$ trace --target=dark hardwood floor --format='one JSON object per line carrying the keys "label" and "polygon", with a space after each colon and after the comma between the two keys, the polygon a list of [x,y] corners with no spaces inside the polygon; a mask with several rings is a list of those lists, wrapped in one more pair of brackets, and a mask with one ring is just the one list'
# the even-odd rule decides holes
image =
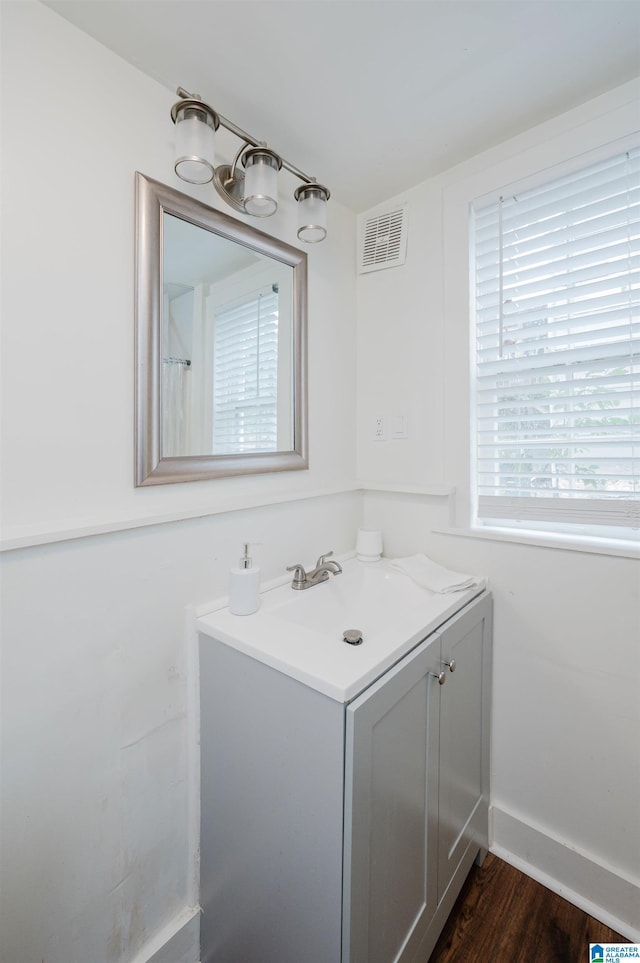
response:
{"label": "dark hardwood floor", "polygon": [[539,960],[548,963],[589,963],[589,942],[629,942],[624,938],[494,855],[489,854],[481,868],[474,865],[428,963],[532,963]]}

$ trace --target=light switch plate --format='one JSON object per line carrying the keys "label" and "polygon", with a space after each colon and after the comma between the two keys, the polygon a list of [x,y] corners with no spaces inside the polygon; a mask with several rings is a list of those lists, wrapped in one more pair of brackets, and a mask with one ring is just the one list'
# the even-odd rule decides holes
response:
{"label": "light switch plate", "polygon": [[393,439],[406,439],[408,436],[408,430],[407,417],[405,413],[396,413],[391,415],[390,420],[390,437]]}

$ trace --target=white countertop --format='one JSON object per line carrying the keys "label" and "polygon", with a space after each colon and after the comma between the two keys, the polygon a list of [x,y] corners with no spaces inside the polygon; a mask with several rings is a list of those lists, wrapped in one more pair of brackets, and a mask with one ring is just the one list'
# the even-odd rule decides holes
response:
{"label": "white countertop", "polygon": [[[481,587],[449,594],[436,594],[418,586],[407,576],[391,568],[388,559],[367,563],[351,559],[343,563],[343,573],[305,591],[293,591],[289,583],[262,593],[260,609],[251,616],[234,616],[226,606],[197,618],[197,630],[266,664],[342,703],[350,701],[421,641],[485,589]],[[354,646],[343,641],[343,630],[354,628],[361,629],[364,643]]]}

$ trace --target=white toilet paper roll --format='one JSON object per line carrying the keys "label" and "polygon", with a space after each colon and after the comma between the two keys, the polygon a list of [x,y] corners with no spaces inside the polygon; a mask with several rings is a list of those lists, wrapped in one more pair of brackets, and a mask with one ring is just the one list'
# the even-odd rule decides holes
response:
{"label": "white toilet paper roll", "polygon": [[381,531],[359,528],[357,533],[356,550],[357,558],[362,561],[376,561],[380,559],[383,549],[383,541]]}

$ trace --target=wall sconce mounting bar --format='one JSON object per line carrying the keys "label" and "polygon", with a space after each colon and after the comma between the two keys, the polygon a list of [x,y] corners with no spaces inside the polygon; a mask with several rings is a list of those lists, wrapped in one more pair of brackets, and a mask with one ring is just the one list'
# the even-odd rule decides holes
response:
{"label": "wall sconce mounting bar", "polygon": [[[256,147],[267,147],[267,142],[258,140],[254,137],[216,111],[214,111],[221,126],[225,128],[247,144]],[[316,178],[305,173],[280,155],[279,156],[283,167],[301,180],[310,183],[316,183]],[[193,100],[204,103],[199,95],[190,93],[181,87],[177,87],[176,93],[182,98],[188,100]],[[177,108],[181,105],[179,103],[174,106]]]}

